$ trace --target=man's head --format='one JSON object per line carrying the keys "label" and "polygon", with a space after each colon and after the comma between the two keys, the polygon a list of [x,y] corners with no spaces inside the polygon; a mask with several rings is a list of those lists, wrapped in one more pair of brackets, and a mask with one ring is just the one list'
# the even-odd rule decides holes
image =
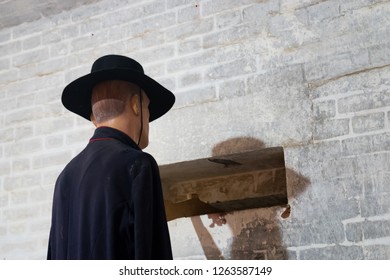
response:
{"label": "man's head", "polygon": [[149,98],[139,86],[129,82],[117,80],[109,80],[97,84],[92,90],[91,100],[92,110],[92,114],[91,119],[96,126],[109,126],[121,130],[131,137],[140,147],[142,149],[148,146],[149,122]]}
{"label": "man's head", "polygon": [[64,88],[61,99],[62,103],[67,109],[88,120],[91,120],[92,111],[91,100],[92,90],[99,84],[106,81],[119,80],[129,82],[140,86],[147,96],[150,101],[149,110],[150,115],[149,120],[151,122],[168,112],[172,107],[175,101],[175,97],[172,92],[167,89],[156,81],[145,74],[141,64],[131,58],[119,55],[107,55],[97,59],[93,64],[91,69],[91,73],[85,75],[77,79],[70,83]]}

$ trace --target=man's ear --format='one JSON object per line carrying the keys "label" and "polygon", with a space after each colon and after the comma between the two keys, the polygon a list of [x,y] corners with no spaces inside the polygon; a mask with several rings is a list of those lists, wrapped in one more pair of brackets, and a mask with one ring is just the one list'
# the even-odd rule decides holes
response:
{"label": "man's ear", "polygon": [[96,128],[97,126],[96,119],[95,118],[93,114],[94,113],[91,113],[90,118],[91,122],[95,125]]}
{"label": "man's ear", "polygon": [[140,108],[139,99],[137,95],[138,94],[134,94],[131,98],[130,102],[131,104],[131,108],[134,114],[138,116]]}

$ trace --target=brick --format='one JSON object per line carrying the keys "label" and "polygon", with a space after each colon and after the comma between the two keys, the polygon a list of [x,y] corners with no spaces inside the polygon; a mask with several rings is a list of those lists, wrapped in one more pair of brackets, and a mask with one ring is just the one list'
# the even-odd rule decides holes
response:
{"label": "brick", "polygon": [[11,41],[3,44],[0,44],[0,53],[1,53],[3,57],[10,55],[12,55],[20,52],[22,48],[22,44],[21,41]]}
{"label": "brick", "polygon": [[389,55],[390,49],[390,44],[383,44],[375,46],[369,48],[369,55],[371,63],[375,65],[383,65],[384,61],[389,61],[390,59],[390,53]]}
{"label": "brick", "polygon": [[311,249],[303,250],[299,252],[299,259],[302,260],[356,260],[360,260],[364,259],[363,247],[354,245],[352,246],[332,245],[322,248],[315,248]]}
{"label": "brick", "polygon": [[370,217],[374,216],[385,215],[389,213],[390,211],[390,206],[388,202],[390,198],[390,194],[388,193],[381,193],[380,195],[378,194],[368,194],[362,199],[361,206],[361,213],[362,217]]}
{"label": "brick", "polygon": [[384,237],[388,237],[388,233],[390,229],[390,221],[386,220],[379,220],[377,221],[364,221],[363,224],[364,237],[366,240],[369,239],[375,239]]}
{"label": "brick", "polygon": [[147,18],[144,22],[140,22],[138,21],[131,24],[128,29],[128,35],[133,37],[140,36],[148,32],[159,31],[161,32],[161,29],[167,28],[175,25],[176,20],[176,16],[174,12],[169,12],[169,13],[158,15],[151,17]]}
{"label": "brick", "polygon": [[361,111],[389,106],[390,104],[390,90],[386,90],[379,92],[371,92],[363,93],[339,99],[338,104],[338,110],[340,113],[357,112]]}
{"label": "brick", "polygon": [[263,24],[266,25],[266,22],[271,19],[271,16],[273,16],[279,12],[279,5],[278,1],[265,1],[267,2],[261,1],[263,2],[257,1],[261,3],[257,3],[243,9],[243,22],[252,21],[259,22],[258,28],[260,28]]}
{"label": "brick", "polygon": [[30,226],[30,231],[33,233],[39,233],[44,234],[48,232],[50,230],[51,222],[46,219],[45,220],[35,221],[32,222]]}
{"label": "brick", "polygon": [[1,194],[0,197],[0,209],[4,208],[8,208],[9,206],[9,198],[8,194]]}
{"label": "brick", "polygon": [[378,245],[365,245],[364,248],[365,259],[370,260],[386,260],[390,259],[390,245],[380,244]]}
{"label": "brick", "polygon": [[11,83],[16,82],[19,80],[20,71],[13,69],[10,70],[5,72],[0,75],[0,83],[3,84],[7,84]]}
{"label": "brick", "polygon": [[213,61],[214,63],[216,58],[215,55],[215,51],[211,50],[212,51],[204,52],[205,53],[191,55],[184,57],[172,60],[173,61],[168,62],[167,67],[168,73],[179,72],[177,71],[188,69],[193,69],[199,67],[204,67],[207,65],[213,64]]}
{"label": "brick", "polygon": [[[302,171],[308,168],[316,167],[315,163],[327,161],[336,158],[340,155],[341,149],[340,143],[337,139],[332,141],[321,142],[298,147],[292,147],[285,150],[285,159],[290,166],[294,166],[298,167]],[[299,161],[294,159],[305,158],[305,161]],[[288,159],[293,161],[291,162],[287,161]],[[319,172],[315,168],[315,172]]]}
{"label": "brick", "polygon": [[245,87],[245,81],[243,80],[233,80],[231,81],[227,81],[222,83],[219,87],[219,93],[218,95],[220,99],[236,97],[241,96],[246,94]]}
{"label": "brick", "polygon": [[30,219],[34,219],[34,218],[37,214],[38,208],[32,205],[28,205],[30,206],[23,206],[15,207],[11,209],[8,209],[4,211],[4,215],[7,220],[14,221],[21,221]]}
{"label": "brick", "polygon": [[58,100],[57,102],[46,104],[44,108],[44,115],[49,118],[52,117],[64,117],[65,119],[64,113],[66,109],[64,107],[60,101]]}
{"label": "brick", "polygon": [[321,171],[323,178],[342,178],[354,176],[356,174],[360,174],[356,172],[358,168],[357,166],[357,162],[356,158],[339,158],[335,157],[324,163],[324,164]]}
{"label": "brick", "polygon": [[388,155],[388,153],[375,153],[371,154],[364,154],[356,156],[357,170],[356,169],[357,174],[369,174],[376,173],[380,171],[386,171],[390,170],[390,163]]}
{"label": "brick", "polygon": [[241,42],[258,36],[261,34],[262,30],[254,28],[250,23],[234,26],[226,30],[223,30],[205,35],[203,39],[203,48],[213,48],[226,45],[231,45],[236,44]]}
{"label": "brick", "polygon": [[307,8],[310,22],[323,22],[324,20],[339,16],[339,1],[331,0],[327,0],[329,1],[323,1],[317,4],[311,6]]}
{"label": "brick", "polygon": [[180,23],[191,21],[195,20],[200,19],[200,6],[195,5],[191,5],[191,6],[178,9],[177,14],[178,14],[178,18],[177,22]]}
{"label": "brick", "polygon": [[340,136],[349,134],[349,124],[350,120],[348,119],[336,119],[332,120],[324,120],[315,122],[313,137],[315,140],[319,140],[328,139]]}
{"label": "brick", "polygon": [[[3,252],[7,259],[26,259],[26,254],[32,254],[37,251],[38,243],[35,241],[31,241],[30,238],[32,237],[26,237],[28,238],[22,240],[14,238],[10,240],[6,243],[4,244],[0,244],[0,251]],[[10,232],[10,235],[15,236],[25,232],[23,231],[18,234],[14,234]]]}
{"label": "brick", "polygon": [[49,154],[45,154],[33,157],[32,161],[32,165],[33,169],[40,169],[48,167],[53,167],[59,165],[63,165],[68,162],[71,158],[71,154],[68,150],[64,152],[57,152]]}
{"label": "brick", "polygon": [[53,29],[48,30],[50,31],[43,31],[42,38],[42,44],[45,45],[53,43],[59,43],[67,40],[76,38],[80,36],[80,27],[77,25],[70,25],[68,26],[60,27]]}
{"label": "brick", "polygon": [[32,186],[36,186],[40,185],[41,181],[41,177],[40,174],[36,173],[34,174],[19,175],[15,177],[5,177],[4,184],[4,190],[9,191],[25,189],[31,188]]}
{"label": "brick", "polygon": [[194,39],[190,39],[182,41],[178,43],[178,51],[180,55],[191,53],[198,51],[201,49],[201,40],[198,38],[192,38]]}
{"label": "brick", "polygon": [[357,133],[363,133],[378,130],[383,129],[385,124],[385,114],[382,112],[378,113],[376,113],[359,116],[356,116],[352,118],[352,127],[354,132]]}
{"label": "brick", "polygon": [[7,113],[5,112],[10,111],[17,108],[17,98],[3,98],[1,103],[0,104],[0,109],[2,113]]}
{"label": "brick", "polygon": [[166,31],[166,39],[168,42],[172,41],[185,39],[193,36],[208,33],[213,29],[214,21],[212,18],[210,19],[203,19],[198,21],[192,22],[187,22],[179,25],[175,25],[170,28],[169,27]]}
{"label": "brick", "polygon": [[[105,44],[108,40],[108,36],[107,32],[104,32],[100,30],[92,34],[88,34],[81,37],[74,38],[70,43],[70,51],[74,53],[77,53],[83,51],[92,49],[97,45],[101,45]],[[89,61],[94,61],[93,57],[97,56],[92,54],[94,53],[89,51],[88,56],[87,56]]]}
{"label": "brick", "polygon": [[70,53],[69,52],[70,50],[69,45],[67,42],[63,43],[59,42],[59,43],[51,45],[50,48],[50,57],[56,57],[60,56],[61,57],[65,56]]}
{"label": "brick", "polygon": [[383,134],[378,134],[362,136],[347,139],[342,141],[343,155],[355,155],[364,153],[368,153],[382,151],[386,151],[390,149],[389,139],[390,135],[389,133],[381,133]]}
{"label": "brick", "polygon": [[22,158],[20,159],[16,159],[12,161],[12,169],[13,173],[24,172],[28,171],[31,169],[31,165],[30,160],[29,158]]}
{"label": "brick", "polygon": [[50,19],[46,18],[42,18],[42,20],[34,21],[30,22],[27,29],[25,25],[21,25],[15,26],[12,30],[12,37],[15,39],[23,37],[32,35],[32,34],[41,32],[43,30],[49,30],[55,27],[55,23],[50,20]]}
{"label": "brick", "polygon": [[369,51],[366,49],[360,49],[356,50],[352,50],[351,53],[352,64],[357,68],[363,68],[370,64],[370,58]]}
{"label": "brick", "polygon": [[22,96],[18,96],[17,99],[17,108],[22,108],[31,106],[31,104],[34,104],[34,95],[30,93]]}
{"label": "brick", "polygon": [[142,62],[142,64],[153,63],[167,59],[173,57],[175,52],[175,49],[173,45],[166,44],[166,45],[158,47],[159,48],[149,49],[146,51],[135,53],[133,53],[133,57],[138,61]]}
{"label": "brick", "polygon": [[49,50],[46,46],[45,48],[35,50],[18,55],[13,58],[13,66],[18,67],[25,65],[39,62],[44,61],[48,56],[49,58]]}
{"label": "brick", "polygon": [[336,101],[334,100],[327,100],[318,102],[314,101],[313,103],[314,111],[314,118],[318,120],[321,120],[335,117],[336,113]]}
{"label": "brick", "polygon": [[39,119],[42,115],[42,108],[28,108],[26,109],[18,110],[18,111],[7,114],[6,117],[5,122],[7,126],[10,126],[27,122],[30,122]]}
{"label": "brick", "polygon": [[153,64],[148,64],[144,66],[144,71],[147,75],[156,79],[157,77],[166,76],[166,68],[165,63],[163,60],[162,62],[158,62]]}
{"label": "brick", "polygon": [[172,78],[155,78],[157,82],[158,82],[165,87],[173,91],[177,90],[176,89],[176,80]]}
{"label": "brick", "polygon": [[0,59],[0,71],[7,70],[10,68],[10,59],[8,58],[2,58],[4,59]]}
{"label": "brick", "polygon": [[23,155],[37,152],[42,150],[43,146],[42,143],[42,139],[24,139],[26,140],[21,140],[11,144],[5,146],[5,155],[8,157]]}
{"label": "brick", "polygon": [[237,7],[238,5],[242,6],[248,4],[252,4],[258,2],[262,3],[265,0],[258,0],[254,1],[252,0],[239,0],[241,1],[233,0],[212,0],[214,1],[203,3],[202,6],[202,15],[205,16],[219,13],[223,11],[233,9]]}
{"label": "brick", "polygon": [[309,62],[304,65],[305,77],[308,82],[312,81],[325,80],[330,79],[334,77],[338,77],[346,74],[352,69],[353,69],[351,56],[350,53],[345,53],[337,54],[327,55],[323,57],[317,57],[317,59],[313,61]]}
{"label": "brick", "polygon": [[[45,77],[51,76],[55,77],[57,75],[62,75],[58,72],[64,71],[67,67],[66,63],[66,59],[62,58],[56,58],[52,59],[48,59],[44,61],[35,63],[36,64],[31,64],[25,65],[21,67],[20,68],[22,72],[20,78],[23,79],[27,79],[31,77],[37,76],[40,77],[44,76]],[[39,89],[41,91],[47,91],[47,87]]]}
{"label": "brick", "polygon": [[346,237],[347,241],[353,242],[355,243],[364,241],[363,240],[363,232],[362,223],[349,223],[345,225]]}
{"label": "brick", "polygon": [[[99,18],[92,18],[87,21],[82,22],[80,25],[80,36],[89,35],[91,35],[92,36],[96,31],[101,29],[102,25],[101,19]],[[115,18],[117,18],[116,16]]]}
{"label": "brick", "polygon": [[[254,41],[245,41],[239,44],[227,45],[219,47],[215,54],[215,60],[218,64],[243,59],[247,59],[256,55],[261,55],[263,47],[259,45],[259,40]],[[258,71],[261,75],[269,71],[274,71],[270,68],[264,69],[259,67]],[[262,66],[262,61],[258,64]],[[277,70],[283,71],[281,68]]]}
{"label": "brick", "polygon": [[178,83],[179,87],[185,87],[194,85],[199,84],[202,82],[202,76],[200,73],[196,72],[192,73],[189,73],[184,75],[179,78],[179,82]]}
{"label": "brick", "polygon": [[72,13],[66,13],[71,20],[71,22],[77,25],[79,22],[100,14],[114,10],[117,10],[119,5],[117,0],[111,0],[108,6],[104,1],[99,3],[97,4],[99,5],[87,5],[83,7],[81,7],[72,10]]}
{"label": "brick", "polygon": [[[6,226],[2,226],[1,224],[0,229],[0,237],[5,237],[7,233],[7,229]],[[0,207],[1,209],[1,205],[0,203]]]}
{"label": "brick", "polygon": [[142,48],[145,48],[157,46],[161,46],[165,44],[165,33],[164,33],[159,30],[158,30],[154,32],[149,32],[143,35],[142,38]]}
{"label": "brick", "polygon": [[[43,89],[35,92],[34,97],[34,103],[38,105],[39,105],[43,104],[44,108],[44,110],[55,102],[60,102],[61,98],[62,91],[57,89],[51,88],[47,88],[49,89]],[[56,63],[60,61],[55,60],[52,62]],[[50,117],[45,114],[43,115],[46,117]]]}
{"label": "brick", "polygon": [[33,125],[28,125],[24,126],[20,126],[16,127],[14,132],[15,136],[15,139],[22,139],[29,138],[33,136]]}
{"label": "brick", "polygon": [[[361,197],[364,196],[364,190],[365,186],[362,177],[367,176],[363,174],[361,175],[363,176],[356,176],[356,174],[353,174],[353,175],[349,177],[337,178],[333,180],[331,180],[331,182],[335,182],[334,184],[339,186],[339,192],[343,192],[342,196],[347,200],[352,200],[352,201],[356,200],[360,202]],[[359,212],[360,211],[356,211],[355,213]]]}
{"label": "brick", "polygon": [[64,139],[63,135],[52,135],[54,136],[49,136],[45,137],[45,148],[48,149],[54,149],[62,147],[64,144]]}
{"label": "brick", "polygon": [[91,131],[92,127],[88,128],[90,129],[75,130],[74,128],[71,132],[66,133],[65,138],[65,144],[67,145],[78,144],[76,143],[83,144],[87,144],[87,143],[92,136],[93,135],[93,131]]}
{"label": "brick", "polygon": [[252,59],[243,59],[239,60],[220,65],[211,69],[206,73],[206,77],[211,80],[234,78],[238,76],[243,75],[254,73],[255,73],[257,69],[256,64],[256,60]]}
{"label": "brick", "polygon": [[31,195],[31,199],[39,199],[38,197],[34,198],[32,194],[42,193],[40,192],[46,193],[48,193],[47,192],[52,194],[54,190],[53,189],[55,183],[62,170],[65,166],[66,162],[63,166],[57,166],[43,173],[43,183],[44,187],[39,188],[39,190],[32,190]]}
{"label": "brick", "polygon": [[[42,91],[42,85],[45,85],[45,89],[50,88],[55,88],[63,84],[63,74],[59,73],[54,73],[51,75],[46,75],[35,78],[33,83],[31,79],[23,79],[25,80],[18,79],[18,82],[12,85],[7,93],[7,97],[15,97],[25,95],[26,87],[30,93],[34,93],[36,91]],[[42,109],[38,106],[36,109],[38,111]]]}
{"label": "brick", "polygon": [[[304,212],[309,208],[297,206],[293,207],[294,217],[297,223],[313,220],[323,219],[327,219],[327,213],[333,212],[332,221],[337,222],[356,217],[360,212],[360,202],[358,197],[353,197],[346,193],[346,189],[350,189],[357,188],[355,192],[362,196],[362,186],[356,185],[355,186],[343,184],[343,178],[328,178],[322,181],[318,180],[310,181],[310,185],[304,178],[298,178],[296,180],[300,179],[301,183],[296,185],[293,194],[297,203],[301,205],[306,205],[310,204],[310,209],[309,213]],[[349,175],[348,178],[354,177],[353,175]],[[296,189],[300,187],[300,191]]]}
{"label": "brick", "polygon": [[13,235],[21,235],[26,233],[27,229],[27,227],[26,223],[17,222],[17,223],[10,224],[8,227],[8,232]]}
{"label": "brick", "polygon": [[212,87],[199,88],[199,89],[182,92],[176,92],[176,98],[175,107],[178,108],[185,107],[197,104],[206,102],[215,101],[216,99],[216,90],[215,88],[211,86]]}
{"label": "brick", "polygon": [[22,44],[22,49],[25,50],[30,50],[39,47],[41,44],[41,37],[40,35],[36,35],[25,39],[23,39]]}
{"label": "brick", "polygon": [[[52,185],[47,187],[43,187],[31,189],[29,192],[29,201],[33,203],[47,202],[51,202],[53,198],[53,193],[54,183],[56,178],[55,177],[53,182],[52,180]],[[57,177],[59,174],[60,173],[57,173]]]}
{"label": "brick", "polygon": [[344,239],[344,230],[342,226],[339,222],[331,220],[328,221],[324,220],[314,220],[316,221],[304,222],[300,221],[300,225],[294,224],[282,226],[281,231],[284,232],[286,231],[289,232],[289,237],[284,240],[285,245],[290,247],[294,247],[310,245],[315,244],[329,244],[342,242]]}
{"label": "brick", "polygon": [[14,192],[10,192],[10,203],[13,205],[19,205],[23,204],[26,205],[28,198],[28,192],[24,191],[12,191]]}
{"label": "brick", "polygon": [[379,171],[376,173],[371,174],[373,175],[368,176],[366,175],[363,180],[360,181],[364,182],[364,196],[370,195],[375,196],[381,196],[381,195],[390,193],[390,189],[387,188],[390,182],[390,173],[385,171]]}
{"label": "brick", "polygon": [[350,11],[361,9],[361,8],[373,5],[377,3],[386,2],[383,0],[346,0],[341,2],[340,3],[340,11],[343,13]]}
{"label": "brick", "polygon": [[39,217],[42,217],[47,218],[47,214],[52,212],[52,202],[50,201],[45,201],[47,202],[43,202],[37,205],[38,207]]}
{"label": "brick", "polygon": [[281,12],[289,12],[299,10],[306,7],[307,3],[297,0],[280,0],[280,4]]}
{"label": "brick", "polygon": [[11,38],[11,30],[9,29],[5,29],[3,28],[0,32],[0,43],[3,43],[10,40]]}
{"label": "brick", "polygon": [[289,88],[298,88],[302,91],[303,82],[304,84],[303,70],[301,65],[289,65],[291,66],[281,68],[277,68],[269,70],[269,72],[259,74],[259,75],[255,76],[255,80],[250,79],[248,84],[252,84],[258,88],[268,88],[273,90],[276,88],[281,88],[285,90]]}
{"label": "brick", "polygon": [[180,6],[192,4],[194,4],[194,1],[192,0],[170,0],[169,2],[168,0],[166,4],[168,8],[174,8]]}
{"label": "brick", "polygon": [[224,29],[230,27],[235,26],[242,23],[242,18],[241,11],[239,10],[232,10],[234,11],[229,11],[216,15],[216,27],[219,29]]}
{"label": "brick", "polygon": [[[148,17],[165,12],[165,2],[161,1],[152,1],[152,2],[134,7],[125,8],[120,4],[121,7],[113,12],[113,14],[106,16],[102,18],[103,22],[103,27],[111,27],[113,26],[128,23],[126,22],[142,19]],[[147,19],[142,21],[147,24]]]}
{"label": "brick", "polygon": [[1,143],[13,141],[15,139],[14,134],[14,129],[12,128],[9,128],[5,129],[1,129],[0,132],[0,141]]}
{"label": "brick", "polygon": [[0,162],[0,176],[9,175],[11,170],[10,165],[10,163],[9,162],[1,161]]}
{"label": "brick", "polygon": [[73,121],[72,119],[64,118],[48,118],[41,120],[35,127],[35,133],[38,135],[45,135],[61,131],[67,130],[73,127]]}

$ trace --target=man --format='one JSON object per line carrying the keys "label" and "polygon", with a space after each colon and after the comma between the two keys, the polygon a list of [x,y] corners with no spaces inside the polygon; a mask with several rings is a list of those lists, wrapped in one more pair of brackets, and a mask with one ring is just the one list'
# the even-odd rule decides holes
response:
{"label": "man", "polygon": [[69,163],[58,177],[54,193],[52,218],[47,259],[172,259],[171,247],[164,206],[158,167],[153,157],[142,151],[148,144],[149,123],[166,113],[174,104],[175,98],[172,93],[154,80],[144,74],[142,66],[131,58],[115,55],[109,55],[100,58],[94,62],[91,73],[76,80],[65,87],[62,96],[62,103],[69,110],[93,122],[97,128],[85,149]]}

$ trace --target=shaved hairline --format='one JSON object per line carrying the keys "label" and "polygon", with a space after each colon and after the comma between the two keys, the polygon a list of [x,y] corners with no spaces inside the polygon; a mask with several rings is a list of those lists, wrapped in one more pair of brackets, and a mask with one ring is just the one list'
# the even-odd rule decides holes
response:
{"label": "shaved hairline", "polygon": [[112,119],[121,115],[124,111],[126,107],[126,104],[134,94],[140,94],[140,87],[137,85],[126,81],[116,80],[108,80],[110,81],[105,81],[98,84],[92,89],[91,103],[92,105],[92,112],[95,120],[98,124]]}

